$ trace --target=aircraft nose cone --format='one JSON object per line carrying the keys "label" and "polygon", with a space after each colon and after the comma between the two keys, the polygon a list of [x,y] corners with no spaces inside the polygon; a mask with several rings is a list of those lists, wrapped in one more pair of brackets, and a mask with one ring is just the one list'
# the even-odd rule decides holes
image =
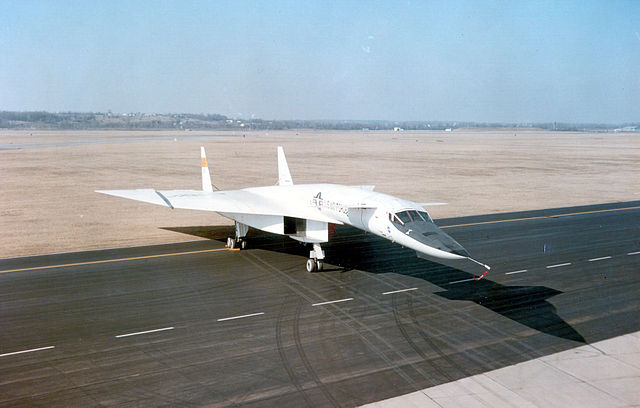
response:
{"label": "aircraft nose cone", "polygon": [[437,228],[437,231],[429,234],[428,236],[425,236],[427,245],[461,256],[468,257],[469,255],[465,248],[460,245],[460,244],[447,234]]}
{"label": "aircraft nose cone", "polygon": [[414,223],[410,226],[415,232],[410,234],[410,236],[422,243],[434,248],[458,255],[465,257],[469,257],[470,256],[466,249],[450,236],[444,232],[433,223]]}
{"label": "aircraft nose cone", "polygon": [[461,248],[463,249],[459,249],[451,251],[451,253],[455,253],[454,254],[466,257],[470,257],[470,254],[465,250],[467,249]]}

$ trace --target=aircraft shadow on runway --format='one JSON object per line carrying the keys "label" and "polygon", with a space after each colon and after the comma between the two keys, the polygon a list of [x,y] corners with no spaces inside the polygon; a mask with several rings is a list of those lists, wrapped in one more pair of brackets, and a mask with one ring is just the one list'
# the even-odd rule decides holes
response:
{"label": "aircraft shadow on runway", "polygon": [[[583,336],[557,314],[556,308],[546,300],[563,292],[543,286],[506,286],[492,281],[489,277],[475,282],[472,274],[418,258],[413,251],[401,247],[386,240],[350,227],[342,226],[331,236],[329,243],[323,244],[326,255],[326,263],[339,266],[339,269],[325,269],[325,272],[359,270],[375,274],[392,273],[407,275],[427,281],[446,290],[434,293],[446,299],[471,301],[516,322],[544,333],[568,340],[587,343]],[[266,250],[307,257],[309,249],[297,242],[286,237],[250,230],[247,239],[250,248]],[[215,240],[226,242],[226,238],[234,233],[233,226],[191,226],[187,227],[163,227],[163,229]]]}

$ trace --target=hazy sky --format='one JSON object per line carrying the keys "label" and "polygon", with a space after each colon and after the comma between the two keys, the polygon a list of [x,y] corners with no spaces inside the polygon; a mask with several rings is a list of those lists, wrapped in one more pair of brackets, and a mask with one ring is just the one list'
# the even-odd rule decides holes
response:
{"label": "hazy sky", "polygon": [[640,1],[413,1],[405,2],[337,1],[191,2],[121,1],[0,1],[0,110],[16,110],[221,113],[235,117],[275,119],[366,119],[407,120],[615,122],[640,121]]}

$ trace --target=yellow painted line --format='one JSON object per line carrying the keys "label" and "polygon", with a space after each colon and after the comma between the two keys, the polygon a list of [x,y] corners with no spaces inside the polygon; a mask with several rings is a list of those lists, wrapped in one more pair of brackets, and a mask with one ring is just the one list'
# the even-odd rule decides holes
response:
{"label": "yellow painted line", "polygon": [[551,218],[556,218],[572,216],[590,214],[608,212],[630,210],[636,209],[640,209],[640,206],[636,206],[634,207],[630,207],[611,209],[580,212],[561,214],[546,216],[529,217],[523,218],[501,220],[481,222],[462,224],[443,226],[440,227],[441,229],[470,226],[500,223],[513,222],[532,220]]}
{"label": "yellow painted line", "polygon": [[[184,255],[212,252],[225,251],[233,251],[238,249],[221,248],[217,249],[213,249],[182,252],[161,254],[135,257],[110,259],[97,261],[93,261],[54,265],[14,269],[0,271],[0,273],[4,273],[26,271],[44,269],[50,269],[77,266],[117,262],[146,259]],[[443,226],[440,227],[441,229],[479,225],[532,220],[550,218],[556,218],[579,215],[619,211],[640,209],[640,206],[622,208],[590,211],[570,213],[547,216],[530,217],[513,219],[491,221],[472,223]],[[351,236],[359,236],[359,234]]]}
{"label": "yellow painted line", "polygon": [[135,260],[148,259],[183,255],[212,252],[223,251],[229,250],[226,248],[221,248],[219,249],[213,249],[183,252],[160,254],[144,256],[123,258],[110,259],[104,260],[83,262],[64,264],[43,266],[35,267],[6,270],[0,271],[2,273],[25,271],[44,269],[48,269],[68,267],[76,266],[97,264],[128,261]]}

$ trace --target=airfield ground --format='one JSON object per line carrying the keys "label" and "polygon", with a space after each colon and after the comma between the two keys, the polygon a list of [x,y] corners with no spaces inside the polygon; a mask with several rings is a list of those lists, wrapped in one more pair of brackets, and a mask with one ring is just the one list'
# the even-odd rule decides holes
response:
{"label": "airfield ground", "polygon": [[277,181],[276,146],[283,145],[295,183],[313,183],[374,184],[377,190],[419,202],[445,202],[449,205],[429,208],[433,218],[437,218],[636,200],[640,197],[640,133],[581,133],[528,130],[461,130],[451,132],[323,131],[24,131],[0,130],[0,198],[0,258],[58,252],[194,240],[194,236],[161,229],[171,227],[230,224],[227,220],[213,213],[170,209],[97,194],[93,190],[142,188],[173,189],[200,189],[199,146],[206,146],[213,183],[222,190],[273,184]]}
{"label": "airfield ground", "polygon": [[[0,404],[4,406],[352,406],[373,402],[376,407],[437,406],[638,407],[640,305],[637,295],[640,248],[640,134],[553,133],[530,130],[470,131],[448,132],[87,132],[0,131],[0,272],[0,291],[2,319],[0,338]],[[450,204],[429,209],[438,223],[493,269],[488,277],[476,283],[471,275],[432,264],[387,241],[346,227],[338,229],[326,247],[328,268],[322,273],[308,274],[303,267],[308,252],[291,240],[270,234],[251,236],[250,251],[228,251],[223,243],[231,222],[213,213],[175,210],[93,193],[97,189],[152,187],[162,189],[200,189],[199,145],[206,146],[214,184],[223,190],[276,183],[276,145],[284,145],[295,183],[375,184],[378,190],[420,202],[442,201]],[[28,255],[110,247],[119,249],[34,256]],[[215,239],[195,241],[202,230]]]}

